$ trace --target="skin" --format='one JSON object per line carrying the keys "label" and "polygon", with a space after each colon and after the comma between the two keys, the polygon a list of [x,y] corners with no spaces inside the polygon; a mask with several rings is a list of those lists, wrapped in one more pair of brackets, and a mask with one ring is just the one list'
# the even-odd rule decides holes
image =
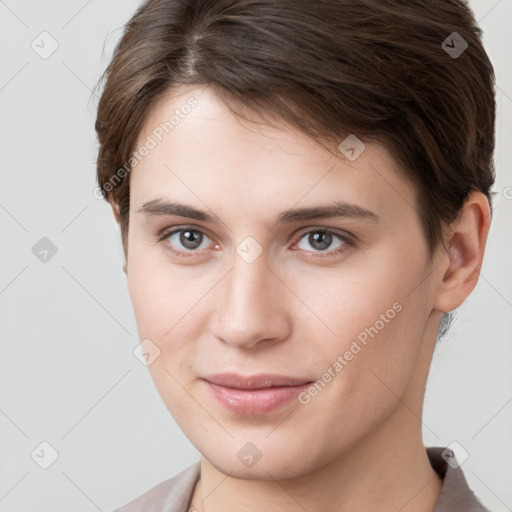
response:
{"label": "skin", "polygon": [[[384,148],[371,143],[355,161],[348,161],[339,150],[335,156],[304,135],[284,125],[276,127],[239,120],[218,98],[211,87],[182,86],[167,93],[150,113],[135,145],[139,148],[155,128],[193,95],[199,103],[132,171],[126,275],[141,341],[149,337],[161,352],[148,368],[163,400],[180,427],[201,454],[201,476],[190,504],[198,511],[282,511],[433,511],[443,484],[428,462],[421,434],[423,397],[441,314],[459,307],[476,285],[489,229],[490,210],[486,197],[478,191],[471,194],[459,219],[446,229],[446,250],[440,248],[433,259],[428,258],[426,242],[416,210],[416,191]],[[329,383],[305,405],[294,399],[265,414],[252,416],[230,412],[212,398],[200,377],[215,373],[234,372],[245,375],[273,373],[317,381],[350,346],[353,340],[397,302],[402,307]],[[356,218],[311,219],[290,223],[276,222],[277,215],[287,209],[323,205],[341,200],[372,210],[380,219]],[[157,198],[186,204],[214,215],[213,223],[177,216],[149,215],[139,211],[144,203]],[[158,241],[159,235],[178,227],[198,229],[204,235],[191,250],[180,242],[179,233]],[[248,236],[252,236],[263,252],[250,264],[237,254],[236,247]],[[328,228],[353,239],[353,246],[335,235],[325,250],[307,235]],[[246,467],[236,454],[248,441],[254,444],[263,456],[253,467]],[[170,247],[193,254],[187,258],[171,253]],[[111,203],[115,217],[119,223],[118,205]]]}

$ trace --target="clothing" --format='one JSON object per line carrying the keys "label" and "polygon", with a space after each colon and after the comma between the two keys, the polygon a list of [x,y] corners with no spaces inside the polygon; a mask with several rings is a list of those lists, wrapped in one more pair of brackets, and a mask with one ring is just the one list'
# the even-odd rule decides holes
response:
{"label": "clothing", "polygon": [[[443,485],[434,512],[490,512],[478,500],[469,487],[462,471],[458,465],[453,451],[442,447],[427,447],[426,449],[429,460],[433,468],[443,481]],[[112,512],[188,512],[194,489],[200,475],[200,460],[175,476],[160,483],[140,496]],[[449,465],[446,459],[450,461]]]}

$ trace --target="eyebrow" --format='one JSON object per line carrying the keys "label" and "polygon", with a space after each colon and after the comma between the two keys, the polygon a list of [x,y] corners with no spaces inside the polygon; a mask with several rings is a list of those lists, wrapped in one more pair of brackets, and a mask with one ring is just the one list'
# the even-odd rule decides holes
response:
{"label": "eyebrow", "polygon": [[[359,205],[343,202],[336,202],[331,204],[318,206],[294,209],[290,209],[282,212],[278,215],[276,222],[281,222],[290,223],[300,221],[316,219],[323,219],[339,217],[343,218],[366,219],[377,223],[380,217],[372,211]],[[217,217],[206,212],[195,208],[188,205],[175,202],[171,202],[160,199],[155,199],[146,202],[136,211],[151,216],[179,216],[210,223],[215,223]]]}

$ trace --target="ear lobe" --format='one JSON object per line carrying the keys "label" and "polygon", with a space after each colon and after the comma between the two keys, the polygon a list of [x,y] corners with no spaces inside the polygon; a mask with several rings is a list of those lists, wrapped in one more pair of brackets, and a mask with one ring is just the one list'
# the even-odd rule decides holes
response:
{"label": "ear lobe", "polygon": [[452,311],[461,305],[474,289],[477,283],[482,264],[490,224],[491,214],[489,202],[484,194],[478,191],[473,191],[469,196],[459,216],[449,227],[449,233],[446,237],[445,243],[447,248],[444,252],[442,260],[446,262],[447,267],[440,283],[436,294],[435,309],[444,312]]}

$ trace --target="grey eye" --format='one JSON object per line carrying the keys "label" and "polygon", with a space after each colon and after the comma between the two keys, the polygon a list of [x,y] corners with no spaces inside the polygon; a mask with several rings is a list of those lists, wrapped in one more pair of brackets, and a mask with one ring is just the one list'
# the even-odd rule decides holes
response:
{"label": "grey eye", "polygon": [[307,243],[316,251],[324,251],[331,246],[335,237],[341,240],[340,244],[330,249],[335,249],[345,243],[341,236],[326,230],[316,230],[304,234],[299,242],[297,246],[301,249],[306,250],[311,250],[305,247],[300,247],[300,243],[303,239],[307,239]]}
{"label": "grey eye", "polygon": [[204,241],[209,240],[207,236],[203,233],[197,230],[190,229],[186,228],[182,228],[174,231],[168,237],[172,245],[177,246],[178,250],[179,249],[183,248],[187,250],[195,250],[205,248],[200,246]]}

